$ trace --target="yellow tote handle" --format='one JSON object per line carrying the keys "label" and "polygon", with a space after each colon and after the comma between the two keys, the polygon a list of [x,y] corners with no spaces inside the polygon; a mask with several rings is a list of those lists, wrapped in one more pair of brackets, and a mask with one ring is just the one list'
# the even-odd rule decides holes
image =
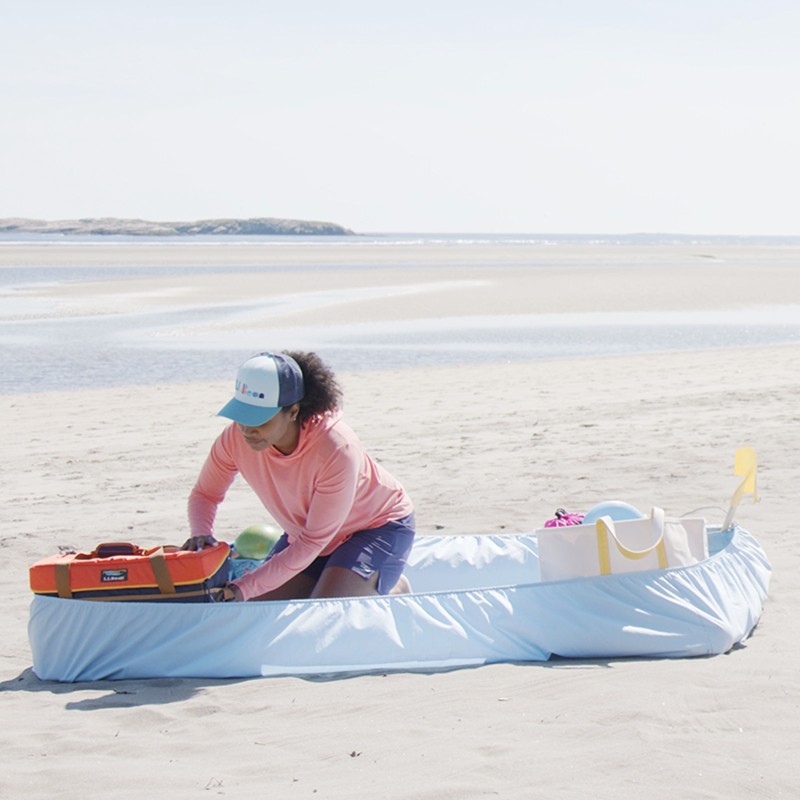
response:
{"label": "yellow tote handle", "polygon": [[617,537],[613,519],[609,516],[604,516],[597,519],[596,524],[596,533],[600,571],[600,575],[611,575],[609,536],[613,539],[617,549],[625,558],[636,560],[643,558],[655,551],[657,556],[659,569],[665,569],[668,565],[666,546],[664,540],[664,513],[662,509],[654,507],[651,516],[654,531],[657,533],[657,540],[649,547],[643,550],[633,550],[624,546]]}

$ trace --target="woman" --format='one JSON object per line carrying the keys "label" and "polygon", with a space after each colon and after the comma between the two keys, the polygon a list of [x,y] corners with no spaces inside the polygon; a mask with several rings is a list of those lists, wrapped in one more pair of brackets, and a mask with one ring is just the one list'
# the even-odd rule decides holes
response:
{"label": "woman", "polygon": [[285,532],[261,567],[231,583],[224,589],[224,600],[240,601],[375,595],[409,590],[402,573],[414,538],[413,507],[402,486],[366,453],[353,431],[342,421],[339,409],[342,394],[333,373],[315,353],[262,353],[246,361],[238,371],[235,395],[218,413],[234,421],[215,441],[188,502],[191,535],[183,549],[196,550],[217,542],[212,531],[217,509],[236,475],[240,473]]}

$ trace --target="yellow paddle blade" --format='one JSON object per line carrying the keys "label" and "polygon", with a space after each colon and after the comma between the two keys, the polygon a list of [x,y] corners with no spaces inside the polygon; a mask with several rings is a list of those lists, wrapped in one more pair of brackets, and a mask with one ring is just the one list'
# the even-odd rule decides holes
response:
{"label": "yellow paddle blade", "polygon": [[735,454],[734,475],[744,478],[733,496],[738,497],[737,503],[747,494],[752,494],[754,502],[758,502],[756,475],[757,471],[757,457],[755,449],[749,446],[745,446],[737,449]]}
{"label": "yellow paddle blade", "polygon": [[755,449],[750,446],[744,446],[737,449],[735,455],[734,474],[743,479],[733,494],[725,521],[722,530],[726,530],[733,525],[736,509],[745,495],[752,495],[754,502],[758,502],[756,475],[757,471],[757,457]]}

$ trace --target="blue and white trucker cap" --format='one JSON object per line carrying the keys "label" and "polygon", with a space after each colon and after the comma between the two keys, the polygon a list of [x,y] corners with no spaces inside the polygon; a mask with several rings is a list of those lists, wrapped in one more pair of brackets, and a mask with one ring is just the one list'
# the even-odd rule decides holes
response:
{"label": "blue and white trucker cap", "polygon": [[304,389],[302,372],[296,361],[288,355],[268,353],[262,353],[247,360],[239,369],[236,380],[234,397],[218,412],[218,416],[226,417],[248,427],[256,427],[265,423],[278,413],[280,409],[300,401],[304,395]]}

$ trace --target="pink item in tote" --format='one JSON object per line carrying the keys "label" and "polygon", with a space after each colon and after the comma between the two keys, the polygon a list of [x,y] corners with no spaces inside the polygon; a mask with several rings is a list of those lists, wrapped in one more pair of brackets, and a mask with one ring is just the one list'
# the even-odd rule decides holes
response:
{"label": "pink item in tote", "polygon": [[562,508],[558,508],[555,512],[555,518],[549,520],[545,522],[544,527],[557,527],[577,525],[581,524],[584,519],[584,515],[579,513],[568,513]]}

